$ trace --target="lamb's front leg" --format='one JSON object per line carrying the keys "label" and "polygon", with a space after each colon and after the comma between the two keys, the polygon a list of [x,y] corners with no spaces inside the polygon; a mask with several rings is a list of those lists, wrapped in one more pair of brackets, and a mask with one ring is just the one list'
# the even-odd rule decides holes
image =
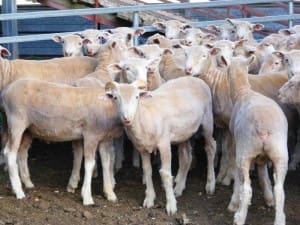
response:
{"label": "lamb's front leg", "polygon": [[93,205],[94,203],[92,196],[91,187],[92,176],[94,165],[95,167],[95,152],[98,144],[98,140],[94,138],[89,137],[85,137],[84,140],[84,152],[85,162],[84,164],[85,168],[84,181],[82,187],[81,193],[83,200],[83,205]]}
{"label": "lamb's front leg", "polygon": [[162,165],[160,170],[160,174],[163,184],[166,194],[166,199],[167,203],[166,204],[166,208],[167,212],[169,215],[174,214],[177,212],[177,203],[174,192],[173,187],[173,178],[171,172],[171,147],[169,142],[165,143],[161,143],[158,147],[160,152],[161,162]]}
{"label": "lamb's front leg", "polygon": [[99,148],[99,152],[101,157],[103,176],[103,191],[107,199],[108,200],[113,202],[117,201],[117,198],[113,190],[113,185],[111,176],[114,176],[113,172],[111,172],[111,161],[110,156],[111,158],[111,152],[114,151],[113,142],[113,140],[108,140],[110,141],[107,141],[100,143]]}
{"label": "lamb's front leg", "polygon": [[175,179],[176,185],[174,190],[175,194],[177,197],[182,195],[182,193],[186,186],[186,181],[187,175],[191,165],[192,159],[192,148],[189,141],[182,143],[178,146],[178,148],[179,168]]}
{"label": "lamb's front leg", "polygon": [[145,151],[141,151],[140,153],[141,155],[143,171],[143,180],[145,181],[146,187],[145,195],[146,195],[143,203],[143,207],[149,208],[154,206],[154,201],[156,197],[152,179],[152,174],[151,157],[150,153],[149,153]]}

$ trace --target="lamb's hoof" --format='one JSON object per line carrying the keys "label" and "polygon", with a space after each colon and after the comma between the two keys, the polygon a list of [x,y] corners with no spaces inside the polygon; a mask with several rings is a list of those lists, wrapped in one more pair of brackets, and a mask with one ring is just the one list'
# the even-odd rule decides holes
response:
{"label": "lamb's hoof", "polygon": [[180,197],[182,194],[184,189],[185,188],[178,185],[176,185],[174,189],[174,193],[176,197]]}
{"label": "lamb's hoof", "polygon": [[27,189],[31,189],[35,187],[33,183],[31,182],[29,182],[25,184],[25,186]]}
{"label": "lamb's hoof", "polygon": [[265,199],[265,202],[268,207],[274,207],[275,205],[274,199],[272,198],[270,199]]}
{"label": "lamb's hoof", "polygon": [[143,203],[143,207],[146,208],[150,208],[154,206],[154,199],[150,198],[145,198]]}
{"label": "lamb's hoof", "polygon": [[112,194],[105,194],[108,201],[113,202],[117,202],[117,195],[116,197],[115,193],[110,193]]}
{"label": "lamb's hoof", "polygon": [[295,171],[297,169],[297,165],[294,163],[290,163],[288,169],[290,171]]}
{"label": "lamb's hoof", "polygon": [[166,206],[166,210],[168,215],[174,215],[177,211],[176,201],[170,201],[172,202],[167,202]]}
{"label": "lamb's hoof", "polygon": [[18,193],[16,193],[16,198],[19,199],[24,199],[25,197],[25,195],[23,191],[22,191]]}
{"label": "lamb's hoof", "polygon": [[229,186],[231,183],[232,179],[228,177],[226,177],[222,180],[221,184],[224,186]]}
{"label": "lamb's hoof", "polygon": [[213,182],[209,183],[207,183],[205,189],[206,189],[206,193],[209,195],[210,195],[214,194],[215,190],[215,183]]}
{"label": "lamb's hoof", "polygon": [[233,213],[237,211],[238,209],[238,204],[231,202],[228,207],[227,206],[228,211]]}
{"label": "lamb's hoof", "polygon": [[88,198],[83,200],[83,205],[86,206],[91,206],[95,204],[92,198]]}
{"label": "lamb's hoof", "polygon": [[67,188],[67,192],[71,193],[75,193],[75,191],[76,189],[68,185]]}

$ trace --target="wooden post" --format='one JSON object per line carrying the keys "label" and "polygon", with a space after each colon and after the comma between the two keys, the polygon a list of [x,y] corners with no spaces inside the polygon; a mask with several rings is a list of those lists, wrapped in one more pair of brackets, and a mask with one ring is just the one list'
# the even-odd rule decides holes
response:
{"label": "wooden post", "polygon": [[[2,30],[3,36],[17,36],[18,34],[17,21],[15,20],[10,20],[8,21],[3,21],[2,24]],[[16,13],[17,11],[17,9],[16,0],[2,0],[2,13]],[[10,59],[14,59],[19,57],[18,44],[16,43],[8,43],[10,44],[5,44],[5,46],[11,53]]]}

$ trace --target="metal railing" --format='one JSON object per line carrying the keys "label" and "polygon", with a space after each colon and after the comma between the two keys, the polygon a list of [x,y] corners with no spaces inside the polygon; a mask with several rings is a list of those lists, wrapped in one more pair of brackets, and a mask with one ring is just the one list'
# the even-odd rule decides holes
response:
{"label": "metal railing", "polygon": [[[133,13],[133,27],[139,27],[139,12],[147,11],[166,10],[185,9],[209,7],[221,7],[235,5],[240,5],[264,3],[268,3],[287,2],[289,5],[288,15],[281,15],[260,17],[242,18],[239,20],[246,20],[250,22],[266,22],[281,21],[288,20],[290,28],[293,24],[293,20],[300,19],[300,14],[294,14],[293,10],[294,8],[294,0],[230,0],[228,1],[219,1],[195,3],[178,3],[162,4],[140,5],[128,6],[105,8],[76,9],[66,10],[57,10],[54,14],[54,10],[48,11],[18,13],[9,13],[0,15],[0,21],[28,19],[35,19],[49,17],[81,16],[83,15],[100,14],[125,13]],[[0,38],[0,43],[10,43],[34,41],[46,40],[51,39],[52,36],[57,34],[64,35],[74,32],[64,32],[62,33],[54,33],[30,35],[13,36]],[[225,20],[215,20],[211,21],[191,22],[190,24],[195,27],[205,26],[210,24],[219,25],[225,22]],[[155,27],[149,26],[143,26],[146,32],[156,31]]]}

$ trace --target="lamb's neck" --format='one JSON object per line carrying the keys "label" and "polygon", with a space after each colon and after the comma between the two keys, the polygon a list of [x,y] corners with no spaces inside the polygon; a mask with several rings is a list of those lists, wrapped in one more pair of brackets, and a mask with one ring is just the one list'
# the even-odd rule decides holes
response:
{"label": "lamb's neck", "polygon": [[215,92],[216,88],[220,85],[225,85],[227,77],[226,74],[226,72],[217,68],[214,64],[212,60],[209,60],[207,64],[206,63],[206,68],[202,68],[202,72],[199,75],[200,78],[205,81],[207,85],[211,88],[213,95]]}
{"label": "lamb's neck", "polygon": [[250,90],[250,85],[248,79],[248,74],[244,72],[245,71],[241,68],[236,68],[235,70],[231,72],[230,77],[230,93],[233,104],[234,103],[241,98],[248,94],[251,89]]}
{"label": "lamb's neck", "polygon": [[146,128],[143,125],[143,123],[141,123],[145,117],[143,109],[144,109],[142,105],[139,103],[136,114],[133,120],[130,125],[125,125],[125,130],[128,136],[134,144],[136,148],[142,150],[146,150],[150,152],[150,154],[152,150],[151,146],[150,148],[145,145],[146,141],[145,140],[147,132]]}
{"label": "lamb's neck", "polygon": [[4,59],[0,57],[0,67],[1,72],[0,83],[0,90],[1,90],[5,87],[10,83],[12,82],[12,80],[11,73],[12,75],[11,66],[11,61],[6,59]]}

